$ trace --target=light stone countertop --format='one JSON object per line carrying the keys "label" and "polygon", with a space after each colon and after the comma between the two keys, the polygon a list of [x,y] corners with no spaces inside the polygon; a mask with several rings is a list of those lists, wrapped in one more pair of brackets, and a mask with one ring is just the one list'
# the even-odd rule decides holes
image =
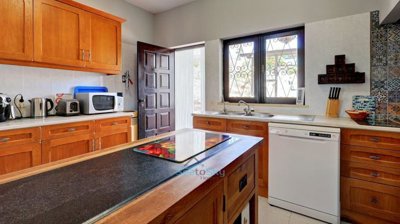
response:
{"label": "light stone countertop", "polygon": [[117,112],[115,113],[111,113],[91,115],[86,115],[70,116],[66,117],[62,116],[50,116],[46,118],[26,118],[14,120],[10,120],[5,122],[0,122],[0,131],[27,128],[44,126],[60,124],[88,121],[92,120],[96,120],[112,118],[127,116],[134,116],[135,112]]}
{"label": "light stone countertop", "polygon": [[373,126],[363,125],[358,124],[350,118],[343,118],[345,117],[337,118],[330,118],[323,116],[315,116],[314,120],[309,120],[310,115],[275,115],[269,118],[265,118],[253,116],[233,115],[224,115],[218,114],[214,111],[207,111],[203,113],[194,113],[193,116],[203,117],[220,118],[240,120],[257,121],[264,122],[277,123],[294,124],[305,125],[318,126],[331,127],[342,128],[357,129],[377,131],[396,132],[400,133],[400,128],[392,127]]}

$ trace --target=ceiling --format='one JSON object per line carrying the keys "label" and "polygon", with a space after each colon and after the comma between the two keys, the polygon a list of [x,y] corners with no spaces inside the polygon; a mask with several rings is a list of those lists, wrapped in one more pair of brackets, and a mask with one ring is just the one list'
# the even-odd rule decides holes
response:
{"label": "ceiling", "polygon": [[124,0],[138,7],[155,14],[163,12],[191,2],[196,1],[194,0]]}

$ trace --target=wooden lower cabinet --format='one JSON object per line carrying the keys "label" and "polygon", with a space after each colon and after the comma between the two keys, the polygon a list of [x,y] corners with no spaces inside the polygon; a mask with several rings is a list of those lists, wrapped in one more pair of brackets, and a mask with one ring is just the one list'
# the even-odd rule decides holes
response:
{"label": "wooden lower cabinet", "polygon": [[27,144],[18,145],[7,147],[0,147],[0,175],[29,168],[41,164],[41,143],[29,143]]}
{"label": "wooden lower cabinet", "polygon": [[357,218],[350,217],[350,221],[357,223],[374,223],[370,221],[370,217],[383,220],[376,223],[400,223],[400,188],[386,185],[373,183],[365,181],[349,178],[345,178],[341,177],[341,199],[342,209],[348,210],[357,213],[363,214],[356,217]]}
{"label": "wooden lower cabinet", "polygon": [[131,140],[131,117],[122,117],[118,118],[115,118],[95,121],[95,150],[99,150],[108,148],[123,144],[129,143]]}
{"label": "wooden lower cabinet", "polygon": [[94,140],[92,134],[88,134],[84,135],[74,136],[69,137],[47,140],[42,143],[42,163],[52,162],[72,157],[88,153],[94,150]]}
{"label": "wooden lower cabinet", "polygon": [[344,129],[342,130],[341,161],[341,197],[342,217],[345,221],[349,221],[356,224],[360,223],[377,224],[400,223],[400,135],[397,133]]}
{"label": "wooden lower cabinet", "polygon": [[190,210],[177,220],[176,224],[185,224],[189,223],[194,224],[203,224],[207,223],[214,224],[223,224],[224,217],[223,214],[223,204],[224,186],[224,182],[220,180],[220,183],[214,187],[212,191],[210,192],[202,199],[190,209]]}
{"label": "wooden lower cabinet", "polygon": [[264,122],[250,121],[240,120],[236,120],[217,118],[203,117],[193,116],[193,127],[196,128],[210,131],[214,131],[231,133],[245,135],[255,136],[264,138],[262,145],[259,149],[258,156],[259,156],[258,167],[258,187],[259,195],[264,197],[268,197],[268,132],[268,123]]}

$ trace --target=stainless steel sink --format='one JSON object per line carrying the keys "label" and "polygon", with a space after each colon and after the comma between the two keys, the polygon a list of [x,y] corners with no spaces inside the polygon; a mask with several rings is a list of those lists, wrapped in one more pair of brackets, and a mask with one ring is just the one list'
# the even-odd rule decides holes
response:
{"label": "stainless steel sink", "polygon": [[223,115],[230,116],[228,115],[244,116],[251,117],[268,118],[273,117],[274,115],[267,113],[254,113],[254,112],[249,115],[247,115],[243,112],[239,112],[227,111],[228,112],[218,111],[220,112],[215,112],[212,114],[219,115]]}
{"label": "stainless steel sink", "polygon": [[246,114],[243,112],[237,112],[229,111],[225,112],[221,111],[217,111],[219,112],[215,112],[212,114],[219,115],[228,115],[226,116],[233,115],[239,116],[243,116]]}
{"label": "stainless steel sink", "polygon": [[255,112],[251,113],[250,115],[246,115],[246,116],[255,117],[266,118],[270,118],[274,116],[274,115],[267,113],[253,113]]}

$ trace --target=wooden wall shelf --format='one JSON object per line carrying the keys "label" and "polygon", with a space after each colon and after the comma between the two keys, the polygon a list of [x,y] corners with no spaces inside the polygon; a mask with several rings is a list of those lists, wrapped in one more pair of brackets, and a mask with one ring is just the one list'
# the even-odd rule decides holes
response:
{"label": "wooden wall shelf", "polygon": [[322,74],[318,75],[318,84],[356,84],[365,83],[365,73],[359,72],[355,72],[355,63],[347,64],[345,62],[345,55],[336,55],[335,58],[335,64],[333,65],[327,65],[326,68],[327,74]]}

